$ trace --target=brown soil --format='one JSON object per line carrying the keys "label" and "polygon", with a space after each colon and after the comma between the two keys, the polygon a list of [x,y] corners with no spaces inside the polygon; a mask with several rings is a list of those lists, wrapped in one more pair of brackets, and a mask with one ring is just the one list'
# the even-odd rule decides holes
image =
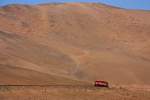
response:
{"label": "brown soil", "polygon": [[[0,8],[0,85],[18,85],[22,84],[27,85],[40,85],[63,84],[84,84],[91,83],[95,80],[99,79],[108,81],[111,85],[122,86],[120,85],[131,86],[135,86],[140,88],[145,87],[149,87],[150,83],[149,77],[150,75],[150,33],[150,11],[127,10],[108,6],[100,4],[88,3],[67,3],[63,4],[45,4],[28,6],[30,5],[10,5]],[[97,92],[93,92],[95,96],[100,97],[101,93]],[[81,91],[81,96],[88,95]],[[112,90],[108,92],[113,92],[116,90]],[[68,91],[69,90],[65,90],[67,95]],[[60,93],[60,97],[64,95]],[[40,95],[35,92],[35,95]],[[114,95],[119,95],[116,92]],[[92,99],[96,98],[93,95]],[[58,95],[54,93],[53,95]],[[72,96],[67,98],[72,98]]]}

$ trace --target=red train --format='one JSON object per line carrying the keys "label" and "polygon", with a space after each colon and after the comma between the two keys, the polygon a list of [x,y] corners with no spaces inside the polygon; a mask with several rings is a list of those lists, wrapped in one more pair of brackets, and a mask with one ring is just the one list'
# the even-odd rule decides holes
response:
{"label": "red train", "polygon": [[97,87],[107,87],[108,89],[109,85],[108,82],[99,80],[96,80],[94,86]]}

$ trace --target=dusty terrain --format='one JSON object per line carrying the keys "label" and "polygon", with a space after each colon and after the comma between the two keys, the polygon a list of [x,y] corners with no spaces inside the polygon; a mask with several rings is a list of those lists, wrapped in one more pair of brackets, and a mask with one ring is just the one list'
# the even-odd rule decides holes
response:
{"label": "dusty terrain", "polygon": [[129,90],[122,88],[118,89],[114,88],[109,89],[101,88],[94,88],[90,86],[86,86],[86,85],[84,86],[13,86],[9,87],[5,86],[0,88],[0,96],[1,100],[150,100],[150,92],[141,90]]}
{"label": "dusty terrain", "polygon": [[[68,85],[76,85],[91,84],[95,80],[99,79],[108,81],[111,85],[120,86],[133,87],[145,89],[149,88],[150,82],[149,75],[150,77],[150,11],[127,10],[100,4],[88,3],[67,3],[63,4],[56,4],[26,5],[9,5],[0,8],[0,85],[53,85],[57,84]],[[74,91],[75,87],[70,90],[64,89],[64,94],[56,95],[59,90],[59,88],[51,95],[47,97],[56,96],[55,100],[63,97],[68,99],[81,94],[81,97],[88,96],[91,92],[91,99],[97,99],[103,95],[95,90],[86,90],[86,92],[76,90],[81,93],[77,94],[69,91]],[[103,100],[120,100],[120,97],[109,98],[112,95],[120,95],[121,92],[113,94],[117,89],[107,90],[109,94],[108,99],[105,95]],[[1,97],[6,100],[4,96],[10,95],[10,99],[11,100],[11,95],[17,95],[18,87],[16,93],[14,91],[1,93]],[[41,95],[31,87],[31,91],[27,86],[27,91],[31,92],[35,95]],[[135,94],[141,100],[141,97],[145,97],[144,95],[129,91],[127,92]],[[146,91],[146,96],[145,100],[149,100],[149,95]],[[48,87],[47,91],[52,92],[53,90]],[[28,92],[21,90],[24,94],[28,95]],[[129,98],[132,100],[139,100],[134,98]],[[71,96],[67,97],[68,92]],[[59,91],[63,91],[61,87]],[[23,100],[31,100],[26,98]],[[39,100],[45,100],[44,98]],[[19,93],[18,95],[23,95]]]}

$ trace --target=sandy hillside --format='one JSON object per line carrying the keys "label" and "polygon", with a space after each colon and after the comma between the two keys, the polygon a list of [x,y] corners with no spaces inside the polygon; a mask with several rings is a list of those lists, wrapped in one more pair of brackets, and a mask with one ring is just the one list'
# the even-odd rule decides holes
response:
{"label": "sandy hillside", "polygon": [[70,83],[78,83],[78,81],[86,81],[92,82],[97,79],[100,79],[108,81],[112,84],[131,85],[150,85],[150,38],[150,11],[127,10],[108,6],[100,4],[67,3],[65,4],[53,4],[31,5],[33,6],[25,5],[11,5],[5,6],[0,8],[0,84],[35,84]]}

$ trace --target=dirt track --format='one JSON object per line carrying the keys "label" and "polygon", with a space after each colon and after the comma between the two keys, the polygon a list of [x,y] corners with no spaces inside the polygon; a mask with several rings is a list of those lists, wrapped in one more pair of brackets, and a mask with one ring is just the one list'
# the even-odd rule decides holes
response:
{"label": "dirt track", "polygon": [[48,86],[39,86],[35,85],[37,86],[0,86],[0,100],[150,100],[150,92],[146,91],[133,91],[123,88],[118,89],[116,88],[97,88],[89,86],[64,86],[58,85],[60,86],[54,86],[50,85]]}

